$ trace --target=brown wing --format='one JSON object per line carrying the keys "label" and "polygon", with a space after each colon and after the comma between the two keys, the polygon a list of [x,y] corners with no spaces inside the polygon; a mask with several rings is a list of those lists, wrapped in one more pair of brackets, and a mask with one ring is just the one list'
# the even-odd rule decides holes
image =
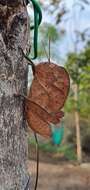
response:
{"label": "brown wing", "polygon": [[47,110],[43,109],[43,108],[32,101],[26,100],[26,115],[29,126],[36,132],[44,136],[45,137],[49,137],[51,133],[49,125],[50,125],[50,123],[56,124],[60,122],[60,120],[64,115],[65,114],[61,111],[56,113],[48,113]]}
{"label": "brown wing", "polygon": [[62,108],[63,107],[68,94],[70,84],[69,77],[68,73],[67,72],[63,67],[56,65],[53,63],[42,63],[36,66],[36,74],[34,80],[33,80],[31,88],[29,94],[29,98],[36,102],[37,104],[42,105],[42,107],[46,109],[51,112],[54,112]]}
{"label": "brown wing", "polygon": [[36,71],[35,76],[30,89],[28,99],[32,101],[28,101],[27,99],[26,104],[26,114],[27,120],[32,129],[38,133],[44,136],[50,136],[51,132],[50,133],[50,128],[48,127],[50,122],[55,124],[61,121],[59,119],[63,117],[63,113],[59,110],[63,107],[68,94],[69,88],[70,83],[68,74],[64,68],[56,65],[53,63],[40,63],[40,64],[36,66]]}

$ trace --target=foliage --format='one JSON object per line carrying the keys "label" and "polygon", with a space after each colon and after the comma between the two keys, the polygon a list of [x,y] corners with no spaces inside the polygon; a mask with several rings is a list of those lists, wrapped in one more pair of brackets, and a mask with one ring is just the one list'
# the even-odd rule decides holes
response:
{"label": "foliage", "polygon": [[58,61],[60,59],[60,55],[58,47],[58,41],[63,39],[64,35],[65,35],[65,31],[58,31],[57,26],[53,24],[43,23],[40,28],[39,33],[39,39],[38,52],[39,58],[41,57],[42,59],[42,57],[47,58],[50,56],[48,54],[49,50],[49,38],[50,40],[50,47],[51,57],[52,57]]}
{"label": "foliage", "polygon": [[[79,112],[82,117],[89,118],[90,112],[90,96],[89,98],[90,90],[90,46],[88,45],[87,45],[83,52],[79,53],[70,53],[68,56],[66,63],[66,67],[69,72],[71,79],[71,90],[69,98],[66,106],[66,110],[70,112],[73,110],[73,112],[76,106]],[[73,84],[77,84],[78,86],[78,100],[76,103],[73,96]]]}
{"label": "foliage", "polygon": [[59,35],[57,29],[54,25],[50,24],[52,25],[45,23],[44,24],[41,29],[41,33],[43,34],[43,38],[46,39],[48,39],[50,36],[51,41],[54,42],[58,39]]}
{"label": "foliage", "polygon": [[[39,148],[40,150],[45,152],[48,153],[48,152],[53,154],[58,154],[56,153],[60,154],[63,154],[65,158],[67,158],[69,160],[76,160],[76,154],[72,144],[63,145],[61,146],[56,146],[54,145],[49,141],[45,143],[39,143]],[[29,144],[35,146],[36,144],[33,138],[31,139],[29,139]]]}

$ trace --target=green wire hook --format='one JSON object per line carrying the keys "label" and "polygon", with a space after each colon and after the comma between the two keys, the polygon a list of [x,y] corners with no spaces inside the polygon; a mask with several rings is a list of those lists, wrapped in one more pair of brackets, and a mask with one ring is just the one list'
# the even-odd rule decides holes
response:
{"label": "green wire hook", "polygon": [[[38,30],[40,23],[41,25],[42,17],[42,13],[41,8],[39,4],[36,0],[28,0],[29,3],[32,2],[34,10],[34,26],[31,26],[30,28],[31,30],[34,29],[34,57],[31,59],[36,59],[38,54]],[[28,56],[29,59],[30,57],[29,53],[30,54],[29,52],[26,56]]]}
{"label": "green wire hook", "polygon": [[[29,0],[29,3],[31,1],[33,3],[34,11],[35,12],[39,13],[38,14],[38,27],[41,23],[42,19],[42,13],[41,8],[39,4],[36,0]],[[35,25],[33,26],[30,27],[31,30],[34,29]],[[34,21],[35,23],[35,18]],[[37,17],[36,16],[36,18],[37,18]]]}

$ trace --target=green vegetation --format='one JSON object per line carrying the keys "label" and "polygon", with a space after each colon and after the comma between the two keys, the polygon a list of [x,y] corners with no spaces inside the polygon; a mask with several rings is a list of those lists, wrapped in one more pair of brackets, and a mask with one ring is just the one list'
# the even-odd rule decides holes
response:
{"label": "green vegetation", "polygon": [[[86,119],[88,120],[90,119],[89,115],[90,116],[90,83],[90,46],[88,43],[86,47],[82,52],[78,53],[73,53],[69,54],[66,63],[66,67],[70,75],[72,80],[71,83],[71,89],[69,98],[66,105],[66,110],[67,112],[71,112],[77,109],[80,114],[81,117]],[[73,85],[76,84],[78,85],[78,99],[76,103],[74,99]]]}
{"label": "green vegetation", "polygon": [[[56,146],[50,143],[52,142],[49,141],[45,143],[39,143],[39,148],[42,152],[43,151],[47,153],[51,153],[53,155],[54,154],[58,154],[56,153],[61,154],[63,154],[63,158],[64,157],[69,160],[76,160],[76,155],[75,151],[73,147],[73,145],[69,144],[66,145]],[[29,139],[29,144],[33,146],[36,146],[35,140],[32,138]]]}

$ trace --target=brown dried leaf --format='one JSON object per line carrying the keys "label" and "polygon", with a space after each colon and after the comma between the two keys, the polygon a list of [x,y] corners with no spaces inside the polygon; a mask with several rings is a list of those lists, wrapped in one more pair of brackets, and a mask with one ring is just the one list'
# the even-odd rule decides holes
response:
{"label": "brown dried leaf", "polygon": [[29,102],[27,99],[26,104],[26,115],[29,126],[36,132],[42,135],[47,137],[50,136],[51,132],[49,126],[50,123],[54,123],[55,124],[59,123],[64,114],[63,113],[63,112],[59,110],[63,107],[69,91],[70,82],[69,80],[69,76],[65,69],[62,67],[58,66],[53,63],[49,63],[45,62],[47,63],[41,63],[36,66],[36,72],[30,89],[28,99],[29,97]]}

